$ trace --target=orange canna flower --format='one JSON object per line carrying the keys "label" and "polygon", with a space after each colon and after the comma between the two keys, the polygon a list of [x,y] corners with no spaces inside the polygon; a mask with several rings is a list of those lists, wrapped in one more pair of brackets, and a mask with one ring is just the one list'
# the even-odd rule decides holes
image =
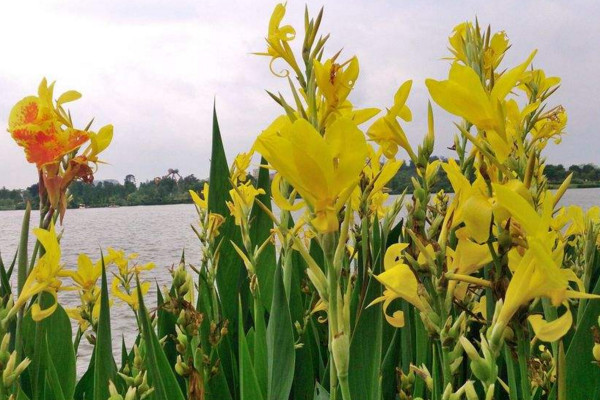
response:
{"label": "orange canna flower", "polygon": [[19,101],[13,108],[10,113],[8,130],[18,145],[24,148],[27,159],[30,163],[35,163],[40,170],[44,165],[58,161],[61,157],[75,150],[88,141],[90,137],[87,132],[73,128],[68,115],[62,108],[62,104],[79,99],[80,93],[73,91],[69,91],[59,97],[55,105],[52,100],[53,84],[48,86],[45,78],[40,85],[37,96],[28,96]]}

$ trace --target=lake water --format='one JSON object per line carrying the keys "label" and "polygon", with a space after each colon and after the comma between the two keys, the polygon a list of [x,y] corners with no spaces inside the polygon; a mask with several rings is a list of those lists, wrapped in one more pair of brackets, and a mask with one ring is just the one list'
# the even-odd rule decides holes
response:
{"label": "lake water", "polygon": [[[161,287],[170,284],[170,276],[167,269],[177,263],[184,248],[187,262],[198,265],[200,257],[199,242],[189,225],[197,223],[197,215],[193,204],[149,206],[68,210],[64,222],[64,234],[62,240],[62,259],[66,268],[76,268],[79,253],[86,253],[94,260],[99,259],[99,248],[112,247],[139,254],[138,262],[143,263],[152,261],[157,265],[154,270],[146,272],[146,278],[156,282]],[[120,359],[121,334],[125,337],[126,344],[129,348],[135,339],[136,331],[135,317],[129,307],[115,298],[115,303],[111,309],[114,353],[116,360]],[[17,249],[23,211],[0,211],[0,253],[5,263],[9,264]],[[585,208],[600,204],[600,188],[594,189],[569,189],[561,201],[562,205],[577,204]],[[83,372],[89,362],[91,346],[82,338],[78,363],[78,372]],[[60,303],[67,306],[78,306],[78,295],[72,292],[60,292]],[[155,284],[145,298],[149,308],[156,305]],[[38,226],[37,212],[32,212],[31,226]]]}

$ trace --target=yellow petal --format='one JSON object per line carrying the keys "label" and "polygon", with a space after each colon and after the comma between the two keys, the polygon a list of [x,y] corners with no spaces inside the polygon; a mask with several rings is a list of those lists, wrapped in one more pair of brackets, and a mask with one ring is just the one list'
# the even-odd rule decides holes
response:
{"label": "yellow petal", "polygon": [[408,243],[397,243],[390,246],[386,251],[384,258],[384,269],[386,270],[390,269],[398,264],[403,262],[403,258],[402,254],[404,250],[408,247]]}
{"label": "yellow petal", "polygon": [[54,300],[52,305],[42,310],[37,302],[31,306],[31,316],[34,321],[38,322],[52,315],[57,308],[58,305],[56,292],[52,291],[53,292],[48,292],[53,296]]}
{"label": "yellow petal", "polygon": [[550,322],[545,320],[542,315],[532,315],[527,318],[532,327],[537,338],[543,341],[549,342],[553,342],[558,340],[564,336],[568,332],[572,325],[573,320],[572,318],[572,314],[569,308],[567,306],[567,311],[560,317]]}

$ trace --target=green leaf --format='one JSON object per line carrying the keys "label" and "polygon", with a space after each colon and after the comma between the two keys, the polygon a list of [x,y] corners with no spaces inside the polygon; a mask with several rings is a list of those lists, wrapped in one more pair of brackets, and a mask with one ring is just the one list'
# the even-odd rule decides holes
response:
{"label": "green leaf", "polygon": [[44,348],[45,358],[45,363],[47,366],[47,370],[46,377],[48,385],[52,391],[53,395],[52,399],[57,400],[65,400],[65,398],[61,385],[60,379],[53,361],[50,355],[48,348],[47,341],[45,340]]}
{"label": "green leaf", "polygon": [[254,368],[261,391],[265,395],[267,394],[268,386],[268,362],[266,329],[265,318],[262,305],[255,305],[254,320],[254,328],[255,330],[253,352]]}
{"label": "green leaf", "polygon": [[94,376],[94,400],[101,400],[108,399],[110,396],[108,388],[108,384],[109,380],[115,382],[116,370],[117,370],[112,351],[112,340],[110,314],[110,306],[108,294],[106,270],[104,263],[104,258],[101,252],[102,270],[101,287],[100,310],[98,324],[98,329],[94,355],[95,355]]}
{"label": "green leaf", "polygon": [[77,383],[74,394],[74,400],[92,400],[94,391],[94,376],[95,356],[93,351],[91,358],[88,368]]}
{"label": "green leaf", "polygon": [[396,328],[394,335],[383,360],[381,371],[382,378],[381,389],[381,394],[383,399],[395,399],[397,389],[396,386],[397,372],[396,368],[398,367],[400,359],[401,349],[404,350],[400,347],[401,339],[401,330]]}
{"label": "green leaf", "polygon": [[282,273],[282,268],[276,268],[274,281],[273,300],[271,308],[271,313],[267,331],[268,373],[268,400],[288,400],[292,385],[294,373],[295,359],[295,353],[293,327],[287,300],[283,284]]}
{"label": "green leaf", "polygon": [[[361,312],[351,339],[350,351],[349,384],[352,398],[361,399],[375,399],[379,386],[379,376],[382,359],[382,314],[381,305],[378,304],[362,310]],[[381,291],[381,285],[376,280],[371,278],[368,283],[367,292],[364,304],[369,304],[371,300],[380,295]]]}
{"label": "green leaf", "polygon": [[[270,312],[273,290],[273,282],[274,272],[277,265],[275,250],[275,246],[267,246],[262,252],[258,258],[257,263],[260,267],[256,272],[259,283],[262,305]],[[273,226],[273,222],[270,218],[256,202],[252,209],[250,219],[252,221],[250,229],[250,237],[253,246],[259,246],[266,240],[270,238]],[[271,209],[270,179],[269,170],[265,168],[260,168],[258,176],[257,187],[262,189],[266,192],[257,196],[257,200],[263,203],[269,209]],[[261,165],[268,164],[264,157],[261,160]]]}
{"label": "green leaf", "polygon": [[[600,382],[600,369],[591,363],[595,361],[593,357],[592,350],[594,342],[592,327],[597,325],[597,318],[600,313],[600,300],[588,300],[584,312],[566,353],[566,373],[567,391],[571,399],[596,398],[600,395],[600,387],[597,383]],[[593,291],[594,294],[600,294],[600,281],[599,279]]]}
{"label": "green leaf", "polygon": [[327,390],[324,388],[317,382],[315,385],[314,394],[314,400],[329,400],[330,396]]}
{"label": "green leaf", "polygon": [[[382,293],[382,285],[371,276],[363,275],[365,280],[363,283],[366,287],[364,298],[357,303],[357,315],[351,339],[350,352],[349,383],[352,398],[361,399],[376,399],[380,384],[379,379],[382,359],[383,321],[383,314],[380,304],[365,308],[369,304]],[[382,257],[377,257],[381,250],[381,241],[377,223],[372,228],[373,236],[373,242],[370,248],[368,244],[369,234],[365,225],[363,225],[363,241],[359,253],[359,258],[363,273],[369,269],[373,269],[374,274],[379,273]],[[371,259],[372,266],[368,264]],[[366,224],[365,218],[362,224]],[[367,255],[370,250],[371,254]]]}
{"label": "green leaf", "polygon": [[252,364],[252,360],[250,355],[242,321],[243,319],[241,315],[241,304],[240,307],[240,315],[238,321],[238,334],[239,356],[240,361],[239,365],[240,387],[240,399],[251,399],[262,400],[263,396]]}
{"label": "green leaf", "polygon": [[[31,365],[27,368],[26,373],[23,377],[23,388],[32,399],[41,399],[48,398],[51,394],[45,384],[49,366],[46,361],[45,350],[46,346],[54,365],[61,366],[56,371],[62,392],[67,400],[73,398],[76,380],[76,360],[72,341],[72,333],[70,319],[60,304],[53,314],[39,322],[32,321],[30,311],[24,316],[22,329],[23,337],[23,351],[25,356],[32,360]],[[40,295],[41,308],[45,308],[53,304],[54,298],[45,292]]]}
{"label": "green leaf", "polygon": [[210,192],[208,202],[208,210],[223,216],[226,220],[220,230],[221,234],[216,240],[222,242],[217,273],[217,283],[224,317],[230,321],[230,326],[236,327],[237,310],[239,293],[244,293],[248,291],[242,289],[242,285],[247,286],[246,272],[242,262],[232,246],[231,241],[240,247],[242,246],[239,230],[230,214],[226,202],[229,198],[229,191],[232,187],[229,178],[229,167],[227,162],[215,109],[213,113],[213,128],[211,162],[209,179],[210,185]]}
{"label": "green leaf", "polygon": [[137,279],[137,292],[140,304],[139,305],[138,316],[141,323],[142,333],[146,348],[146,362],[149,374],[149,383],[155,390],[155,394],[158,399],[185,400],[176,378],[154,331],[146,309],[139,279]]}

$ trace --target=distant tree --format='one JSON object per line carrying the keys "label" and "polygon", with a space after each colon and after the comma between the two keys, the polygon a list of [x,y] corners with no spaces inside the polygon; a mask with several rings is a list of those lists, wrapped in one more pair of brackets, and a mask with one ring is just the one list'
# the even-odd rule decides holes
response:
{"label": "distant tree", "polygon": [[131,184],[136,185],[136,179],[134,175],[132,174],[127,174],[124,181],[125,184],[129,183],[133,183]]}

